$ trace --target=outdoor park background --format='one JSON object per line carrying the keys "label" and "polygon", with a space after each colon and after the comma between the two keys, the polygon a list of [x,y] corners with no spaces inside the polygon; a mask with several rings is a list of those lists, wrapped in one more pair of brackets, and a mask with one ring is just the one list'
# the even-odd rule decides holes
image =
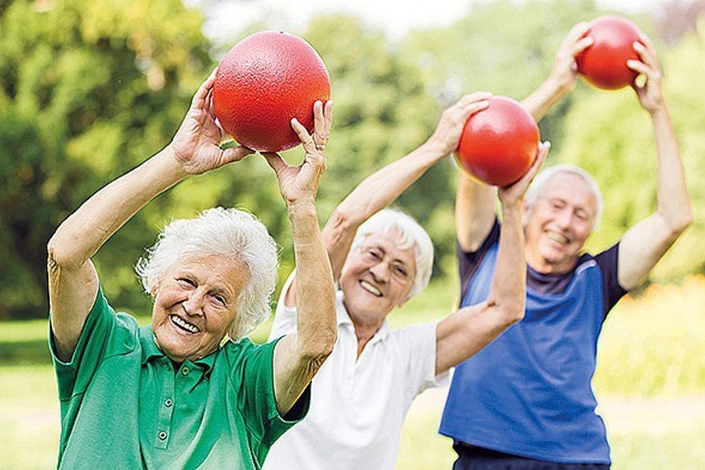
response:
{"label": "outdoor park background", "polygon": [[[655,42],[665,73],[664,89],[679,141],[692,198],[695,222],[655,269],[650,285],[622,300],[608,318],[601,342],[595,387],[613,444],[614,469],[705,469],[705,251],[698,242],[705,237],[705,164],[705,91],[705,1],[666,1],[647,15],[608,10],[591,0],[472,1],[465,15],[446,25],[413,30],[392,38],[364,17],[338,13],[314,16],[303,28],[289,29],[263,19],[227,36],[203,29],[205,16],[218,7],[218,0],[190,1],[188,9],[178,0],[132,0],[93,2],[85,0],[0,0],[0,261],[0,439],[4,443],[0,467],[14,469],[52,468],[55,463],[59,424],[56,388],[47,352],[46,242],[57,225],[91,193],[152,155],[167,143],[184,115],[193,92],[227,50],[248,33],[276,27],[303,36],[320,53],[330,72],[335,110],[334,127],[327,153],[329,162],[319,193],[319,213],[323,222],[337,204],[365,175],[418,146],[433,130],[442,110],[467,92],[482,90],[521,99],[547,76],[561,40],[574,23],[608,13],[623,14],[639,25]],[[650,121],[630,89],[607,93],[581,83],[540,124],[542,137],[553,143],[548,163],[575,162],[595,175],[605,197],[605,218],[587,248],[597,251],[615,242],[625,228],[654,210],[656,158]],[[272,172],[259,157],[180,184],[150,204],[110,240],[95,259],[108,297],[115,306],[148,321],[149,299],[141,293],[131,267],[167,219],[189,215],[213,205],[239,205],[260,216],[282,247],[281,280],[292,268],[292,253],[285,212]],[[450,158],[436,166],[402,197],[397,205],[417,218],[432,236],[438,251],[431,288],[389,318],[396,325],[437,319],[451,311],[458,293],[454,254],[453,198],[457,169]],[[444,392],[430,391],[419,397],[407,419],[398,468],[402,470],[451,468],[450,442],[436,433]],[[300,159],[300,148],[284,154],[291,162]],[[253,337],[261,342],[267,336],[267,323]]]}

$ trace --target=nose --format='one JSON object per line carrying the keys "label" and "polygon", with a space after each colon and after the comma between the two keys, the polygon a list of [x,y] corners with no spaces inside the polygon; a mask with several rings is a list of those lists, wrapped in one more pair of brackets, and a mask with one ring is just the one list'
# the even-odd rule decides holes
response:
{"label": "nose", "polygon": [[389,278],[389,270],[386,262],[379,262],[369,267],[369,270],[373,277],[375,281],[382,283],[386,283]]}
{"label": "nose", "polygon": [[182,302],[182,306],[186,314],[190,316],[200,315],[202,313],[205,300],[205,296],[198,291],[194,291],[189,294],[187,299]]}
{"label": "nose", "polygon": [[571,225],[572,217],[572,211],[567,209],[563,209],[560,213],[556,215],[555,219],[556,223],[559,227],[563,229],[567,229]]}

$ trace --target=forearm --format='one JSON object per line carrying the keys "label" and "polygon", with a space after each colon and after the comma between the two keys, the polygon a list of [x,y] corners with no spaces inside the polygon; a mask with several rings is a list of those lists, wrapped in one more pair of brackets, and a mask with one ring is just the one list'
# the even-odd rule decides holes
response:
{"label": "forearm", "polygon": [[499,246],[496,268],[488,300],[488,306],[497,306],[509,325],[523,318],[526,290],[526,269],[524,238],[521,216],[521,201],[502,201],[502,223],[500,231]]}
{"label": "forearm", "polygon": [[490,232],[496,216],[495,208],[496,194],[496,188],[473,180],[464,174],[459,174],[458,188],[456,194],[455,217],[458,244],[465,252],[472,252],[477,250],[482,242]]}
{"label": "forearm", "polygon": [[657,210],[676,237],[692,222],[690,202],[683,166],[679,153],[678,144],[673,129],[667,107],[665,105],[651,113],[657,149],[658,157]]}
{"label": "forearm", "polygon": [[344,263],[358,227],[374,214],[390,205],[412,184],[416,181],[434,164],[446,155],[441,145],[428,141],[412,152],[382,168],[366,178],[338,205],[323,231],[323,239],[329,253],[334,275],[337,279]]}
{"label": "forearm", "polygon": [[410,153],[377,171],[365,179],[342,201],[337,210],[345,214],[347,218],[358,225],[377,212],[393,203],[404,191],[427,171],[432,165],[445,156],[440,146],[428,141]]}
{"label": "forearm", "polygon": [[521,101],[521,105],[532,115],[537,122],[541,120],[556,103],[558,102],[570,91],[572,84],[563,82],[551,75],[547,80],[543,82],[540,86],[529,95]]}
{"label": "forearm", "polygon": [[295,297],[297,313],[297,335],[302,357],[322,361],[331,351],[336,339],[337,331],[335,308],[335,291],[330,263],[322,241],[313,200],[288,202],[287,209],[292,229],[296,267],[296,290]]}
{"label": "forearm", "polygon": [[107,185],[92,196],[58,227],[49,244],[49,255],[56,262],[62,265],[77,267],[84,263],[126,222],[140,209],[156,196],[182,179],[185,175],[171,154],[170,148],[168,147],[138,167]]}

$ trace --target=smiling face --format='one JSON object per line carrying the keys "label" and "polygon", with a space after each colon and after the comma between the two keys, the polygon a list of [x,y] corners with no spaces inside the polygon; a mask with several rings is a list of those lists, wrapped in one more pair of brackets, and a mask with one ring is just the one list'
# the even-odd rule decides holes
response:
{"label": "smiling face", "polygon": [[345,306],[356,325],[380,326],[388,314],[394,307],[403,305],[409,298],[416,274],[415,250],[413,246],[406,249],[398,248],[400,237],[397,229],[393,228],[383,233],[371,234],[356,248],[350,252],[341,273],[340,285],[344,295]]}
{"label": "smiling face", "polygon": [[571,173],[557,173],[547,182],[543,192],[532,206],[528,207],[525,212],[526,255],[528,264],[534,269],[543,274],[558,274],[568,272],[575,266],[585,243],[591,233],[597,209],[597,200],[588,183],[579,176]]}
{"label": "smiling face", "polygon": [[186,256],[168,270],[153,291],[154,303],[152,318],[152,326],[157,344],[164,353],[175,362],[200,359],[216,351],[236,316],[235,310],[239,295],[249,278],[247,270],[243,264],[231,258],[218,255]]}

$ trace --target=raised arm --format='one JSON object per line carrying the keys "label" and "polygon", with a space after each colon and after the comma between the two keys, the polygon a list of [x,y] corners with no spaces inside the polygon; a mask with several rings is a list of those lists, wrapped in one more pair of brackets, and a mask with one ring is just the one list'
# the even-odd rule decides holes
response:
{"label": "raised arm", "polygon": [[574,25],[565,37],[557,52],[553,67],[546,80],[521,102],[522,106],[530,112],[537,122],[559,101],[574,88],[578,75],[576,57],[594,42],[593,38],[585,35],[590,27],[585,21]]}
{"label": "raised arm", "polygon": [[69,360],[72,355],[84,323],[97,294],[98,276],[90,259],[117,230],[154,197],[190,174],[203,173],[233,161],[239,160],[251,152],[241,147],[232,148],[224,151],[219,148],[223,133],[216,124],[212,108],[211,92],[215,76],[215,71],[201,86],[195,95],[185,119],[169,145],[141,165],[107,185],[92,196],[60,225],[48,243],[48,268],[51,327],[56,348],[60,359]]}
{"label": "raised arm", "polygon": [[[358,227],[370,217],[393,202],[434,164],[451,153],[457,148],[464,124],[470,115],[486,108],[489,93],[479,92],[463,96],[457,103],[445,110],[434,133],[426,142],[412,152],[380,169],[365,179],[339,204],[323,229],[322,234],[331,262],[334,279],[338,279]],[[297,288],[297,280],[294,280],[286,296],[286,304],[291,307]]]}
{"label": "raised arm", "polygon": [[549,143],[540,143],[537,158],[527,174],[511,186],[499,189],[498,193],[502,214],[498,254],[496,268],[489,296],[485,302],[460,309],[439,322],[436,332],[437,339],[436,354],[436,374],[442,373],[471,356],[488,344],[510,326],[523,318],[525,306],[526,288],[526,272],[525,249],[522,221],[523,196],[529,184],[545,160],[549,147]]}
{"label": "raised arm", "polygon": [[327,141],[332,117],[332,104],[329,100],[324,106],[319,101],[314,104],[315,135],[310,136],[304,127],[294,119],[292,125],[302,141],[305,152],[305,158],[300,166],[288,166],[278,154],[264,154],[277,175],[282,195],[285,201],[291,227],[299,288],[295,299],[297,310],[297,330],[281,339],[276,347],[274,361],[275,395],[279,412],[284,415],[292,408],[332,350],[337,336],[334,284],[330,264],[319,228],[315,203],[315,197],[321,177],[325,169],[324,147]]}
{"label": "raised arm", "polygon": [[644,85],[633,84],[633,87],[642,106],[650,115],[653,127],[658,158],[657,195],[657,209],[652,215],[636,224],[626,231],[621,240],[618,264],[618,278],[621,286],[628,290],[636,288],[646,280],[650,271],[681,234],[692,222],[690,201],[677,142],[661,88],[662,74],[654,47],[647,37],[641,37],[641,43],[634,42],[634,48],[640,57],[640,61],[629,61],[628,66],[646,77]]}

